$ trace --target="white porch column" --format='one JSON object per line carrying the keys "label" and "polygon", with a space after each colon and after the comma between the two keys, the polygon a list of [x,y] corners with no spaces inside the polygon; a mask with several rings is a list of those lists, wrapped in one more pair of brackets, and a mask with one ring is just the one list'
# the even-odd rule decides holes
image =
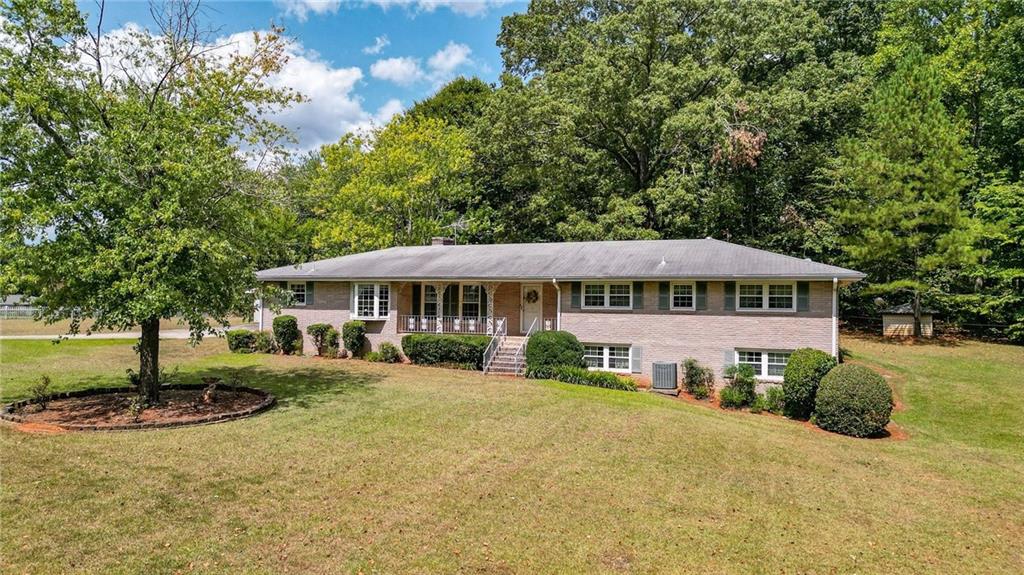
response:
{"label": "white porch column", "polygon": [[494,303],[495,293],[500,284],[496,282],[492,282],[488,283],[483,283],[482,286],[486,294],[487,308],[486,331],[487,335],[494,335],[495,328],[494,319]]}
{"label": "white porch column", "polygon": [[443,317],[443,301],[445,291],[449,283],[445,282],[432,282],[428,284],[426,283],[423,285],[429,285],[434,288],[437,300],[437,314],[435,324],[435,333],[440,334],[444,334]]}

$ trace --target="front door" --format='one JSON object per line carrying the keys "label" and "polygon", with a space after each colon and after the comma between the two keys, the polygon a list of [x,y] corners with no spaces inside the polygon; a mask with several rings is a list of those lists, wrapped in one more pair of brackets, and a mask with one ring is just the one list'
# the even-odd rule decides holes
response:
{"label": "front door", "polygon": [[521,332],[526,333],[529,329],[535,320],[536,322],[535,329],[542,329],[543,291],[541,284],[522,284],[521,289]]}

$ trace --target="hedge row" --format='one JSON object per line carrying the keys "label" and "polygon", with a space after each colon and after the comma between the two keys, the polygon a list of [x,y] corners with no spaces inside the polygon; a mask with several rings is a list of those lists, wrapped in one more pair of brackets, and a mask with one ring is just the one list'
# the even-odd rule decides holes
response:
{"label": "hedge row", "polygon": [[586,368],[562,365],[551,368],[549,377],[558,381],[574,384],[626,391],[637,391],[637,386],[632,379],[620,376],[610,372],[598,371],[591,371]]}
{"label": "hedge row", "polygon": [[409,360],[416,364],[425,365],[473,365],[478,370],[482,370],[483,354],[490,342],[490,336],[417,334],[410,334],[403,337],[402,342],[402,349]]}

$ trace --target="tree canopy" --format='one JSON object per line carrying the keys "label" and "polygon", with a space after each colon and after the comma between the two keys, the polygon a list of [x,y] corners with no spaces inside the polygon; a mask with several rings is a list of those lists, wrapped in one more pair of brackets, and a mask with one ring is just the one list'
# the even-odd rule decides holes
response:
{"label": "tree canopy", "polygon": [[264,112],[292,103],[297,95],[267,86],[265,79],[282,66],[282,38],[277,31],[254,35],[249,51],[214,46],[202,35],[196,4],[169,4],[158,15],[159,33],[131,29],[119,37],[110,37],[101,29],[89,30],[73,2],[4,2],[0,22],[7,41],[0,43],[0,186],[3,190],[3,282],[39,296],[45,321],[71,318],[73,333],[83,318],[93,318],[93,329],[142,327],[139,374],[142,393],[153,402],[159,397],[158,339],[160,318],[184,319],[196,339],[234,313],[251,314],[256,265],[271,248],[254,212],[268,199],[262,180],[249,167],[280,151],[281,128],[264,119]]}

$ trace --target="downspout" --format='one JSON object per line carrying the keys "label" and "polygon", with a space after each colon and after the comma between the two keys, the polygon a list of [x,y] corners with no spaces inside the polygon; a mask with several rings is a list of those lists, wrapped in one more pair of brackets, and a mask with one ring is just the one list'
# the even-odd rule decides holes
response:
{"label": "downspout", "polygon": [[838,280],[835,276],[833,279],[832,294],[832,355],[838,359],[839,355],[838,350]]}
{"label": "downspout", "polygon": [[560,287],[558,283],[556,278],[552,278],[552,283],[556,290],[556,330],[560,331],[561,307],[561,302]]}

